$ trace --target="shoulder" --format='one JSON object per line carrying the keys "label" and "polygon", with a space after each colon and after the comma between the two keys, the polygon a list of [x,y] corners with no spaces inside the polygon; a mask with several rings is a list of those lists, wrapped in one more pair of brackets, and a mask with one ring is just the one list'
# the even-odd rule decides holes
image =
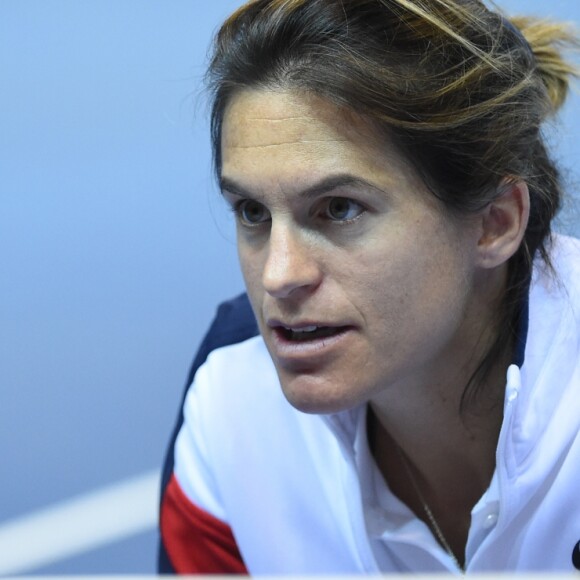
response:
{"label": "shoulder", "polygon": [[547,439],[547,421],[553,425],[557,438],[577,436],[580,425],[580,415],[576,412],[580,371],[580,241],[569,237],[556,235],[550,247],[550,257],[553,271],[537,260],[530,291],[529,312],[529,328],[522,371],[522,383],[525,387],[521,407],[526,409],[526,431],[536,433]]}
{"label": "shoulder", "polygon": [[177,420],[166,456],[161,488],[159,572],[218,573],[247,573],[230,528],[219,485],[219,478],[214,472],[214,454],[223,455],[219,447],[231,439],[229,430],[223,427],[229,423],[228,408],[238,405],[230,395],[248,387],[249,377],[248,368],[269,367],[269,358],[260,337],[247,295],[243,294],[220,305],[215,317],[198,350],[190,370]]}
{"label": "shoulder", "polygon": [[549,252],[558,278],[561,278],[565,285],[576,291],[580,290],[580,239],[560,234],[555,234],[549,247]]}
{"label": "shoulder", "polygon": [[565,235],[554,235],[548,247],[551,268],[538,258],[535,262],[531,286],[531,296],[532,304],[538,309],[547,311],[542,314],[552,320],[562,320],[562,314],[567,311],[573,318],[569,322],[580,320],[578,316],[580,312],[580,240]]}
{"label": "shoulder", "polygon": [[[244,361],[243,355],[235,355],[246,342],[259,337],[257,325],[247,295],[242,294],[219,305],[215,316],[197,351],[189,371],[177,417],[166,455],[162,481],[162,489],[166,488],[175,469],[176,455],[176,443],[179,438],[183,439],[185,433],[201,429],[205,425],[206,417],[219,413],[217,398],[227,398],[224,392],[231,384],[231,378],[237,376],[241,378],[235,359]],[[213,386],[207,375],[217,372],[219,376],[214,377]],[[191,420],[191,415],[199,415],[201,420]],[[224,355],[224,348],[231,356]]]}
{"label": "shoulder", "polygon": [[548,267],[542,260],[536,259],[530,291],[529,310],[529,327],[525,351],[525,360],[522,368],[524,379],[537,402],[544,396],[551,399],[558,393],[555,398],[561,401],[565,392],[576,397],[578,390],[578,372],[580,372],[580,240],[560,235],[555,235],[549,247],[549,255],[552,268]]}

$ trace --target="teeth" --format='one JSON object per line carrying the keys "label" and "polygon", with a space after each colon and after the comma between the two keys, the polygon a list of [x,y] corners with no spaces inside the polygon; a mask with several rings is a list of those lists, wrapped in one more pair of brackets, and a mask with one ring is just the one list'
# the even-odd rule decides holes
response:
{"label": "teeth", "polygon": [[316,330],[317,330],[318,327],[313,325],[312,326],[308,326],[301,329],[295,330],[293,331],[296,332],[312,332]]}
{"label": "teeth", "polygon": [[299,329],[293,328],[294,327],[285,326],[283,327],[287,330],[295,333],[308,332],[312,332],[318,329],[318,326],[314,325],[309,325],[311,326],[306,326]]}
{"label": "teeth", "polygon": [[338,334],[341,331],[335,327],[329,327],[313,325],[305,326],[298,329],[294,328],[294,329],[286,327],[286,336],[289,340],[302,341],[321,339]]}

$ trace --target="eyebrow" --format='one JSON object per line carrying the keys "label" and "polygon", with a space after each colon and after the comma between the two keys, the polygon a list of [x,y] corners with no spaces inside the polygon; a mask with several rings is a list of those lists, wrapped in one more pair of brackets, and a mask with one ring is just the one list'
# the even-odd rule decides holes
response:
{"label": "eyebrow", "polygon": [[[386,193],[384,191],[372,183],[348,173],[341,173],[334,175],[330,175],[311,185],[306,188],[299,191],[298,196],[305,198],[310,198],[325,194],[341,187],[348,187],[369,188],[382,193]],[[254,194],[234,181],[226,177],[221,177],[219,183],[222,194],[225,192],[243,197],[253,198]]]}

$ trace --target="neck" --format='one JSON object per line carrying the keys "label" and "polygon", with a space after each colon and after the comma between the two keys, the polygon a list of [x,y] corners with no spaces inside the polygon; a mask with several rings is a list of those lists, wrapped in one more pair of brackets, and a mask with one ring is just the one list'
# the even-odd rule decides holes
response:
{"label": "neck", "polygon": [[[454,394],[437,390],[415,394],[393,401],[374,401],[370,403],[368,426],[369,443],[378,466],[391,490],[432,530],[434,536],[447,552],[449,545],[456,560],[463,567],[465,547],[471,519],[471,510],[488,487],[495,468],[495,453],[503,415],[503,387],[505,383],[505,365],[499,365],[484,388],[495,394],[477,404],[473,403],[460,414],[461,390]],[[429,516],[429,510],[437,523],[435,527]],[[440,541],[438,526],[446,542]]]}
{"label": "neck", "polygon": [[481,478],[485,483],[495,466],[495,450],[503,416],[503,394],[505,378],[501,378],[501,386],[496,383],[493,396],[484,402],[468,404],[461,412],[461,392],[454,396],[431,392],[419,394],[393,401],[386,408],[383,401],[371,400],[370,407],[381,429],[375,443],[380,444],[383,440],[401,448],[413,464],[417,465],[424,474],[435,483],[440,478],[445,480],[445,471],[449,469],[452,477],[458,471],[466,471],[472,464],[474,472],[481,472]]}

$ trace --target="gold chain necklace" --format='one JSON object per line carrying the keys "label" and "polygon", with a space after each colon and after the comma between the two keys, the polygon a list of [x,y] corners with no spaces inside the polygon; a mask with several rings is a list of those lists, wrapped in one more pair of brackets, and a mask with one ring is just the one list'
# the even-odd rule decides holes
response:
{"label": "gold chain necklace", "polygon": [[395,443],[398,454],[404,466],[409,479],[414,489],[417,496],[422,504],[423,509],[438,540],[450,557],[454,563],[461,572],[465,573],[465,569],[460,563],[444,535],[423,495],[416,479],[411,469],[408,461],[402,449]]}

